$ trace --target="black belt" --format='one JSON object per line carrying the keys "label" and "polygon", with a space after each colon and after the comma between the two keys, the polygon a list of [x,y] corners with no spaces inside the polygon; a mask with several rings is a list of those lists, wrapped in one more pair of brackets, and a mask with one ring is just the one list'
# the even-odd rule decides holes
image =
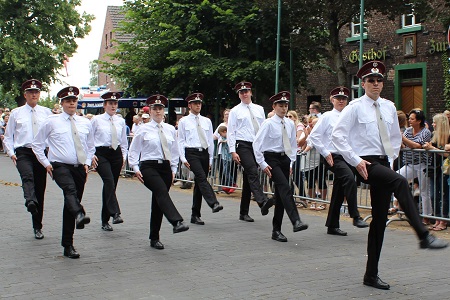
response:
{"label": "black belt", "polygon": [[23,146],[21,147],[15,148],[15,151],[19,150],[23,150],[32,151],[32,148],[31,147],[27,147]]}
{"label": "black belt", "polygon": [[163,160],[161,159],[159,160],[148,160],[142,161],[142,164],[149,163],[158,164],[162,164],[170,161],[166,160]]}
{"label": "black belt", "polygon": [[70,164],[59,162],[51,162],[49,163],[53,165],[54,164],[58,165],[58,164],[67,166],[76,168],[80,167],[84,167],[84,164]]}
{"label": "black belt", "polygon": [[199,152],[206,151],[208,150],[200,147],[199,148],[193,147],[188,147],[184,149],[187,151],[194,151]]}
{"label": "black belt", "polygon": [[366,158],[370,159],[381,160],[385,161],[388,160],[388,156],[386,155],[370,155],[368,156],[362,156],[360,157],[364,159]]}
{"label": "black belt", "polygon": [[252,142],[240,140],[236,140],[236,143],[241,143],[245,144],[252,145]]}
{"label": "black belt", "polygon": [[280,156],[284,156],[287,154],[284,152],[276,152],[266,151],[265,150],[264,155]]}
{"label": "black belt", "polygon": [[[114,150],[112,147],[113,146],[99,146],[95,148],[100,149],[110,149]],[[120,145],[115,149],[116,151],[118,149]]]}

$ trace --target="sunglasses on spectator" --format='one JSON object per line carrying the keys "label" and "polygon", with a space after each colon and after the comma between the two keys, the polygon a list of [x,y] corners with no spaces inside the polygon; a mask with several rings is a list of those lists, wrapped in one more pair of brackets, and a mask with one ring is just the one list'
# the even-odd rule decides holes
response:
{"label": "sunglasses on spectator", "polygon": [[376,82],[380,83],[383,82],[383,78],[379,78],[377,79],[373,78],[369,78],[367,81],[367,82],[372,83],[372,84]]}
{"label": "sunglasses on spectator", "polygon": [[293,116],[291,115],[287,115],[288,118],[293,118]]}

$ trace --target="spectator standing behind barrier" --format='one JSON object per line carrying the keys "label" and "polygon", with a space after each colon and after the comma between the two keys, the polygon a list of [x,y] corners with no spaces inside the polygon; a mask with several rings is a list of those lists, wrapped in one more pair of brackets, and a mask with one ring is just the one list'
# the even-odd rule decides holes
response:
{"label": "spectator standing behind barrier", "polygon": [[311,115],[319,117],[322,115],[321,110],[321,103],[316,101],[314,101],[310,103],[309,108],[309,113],[310,117]]}
{"label": "spectator standing behind barrier", "polygon": [[308,229],[308,225],[301,221],[293,196],[292,190],[289,183],[292,170],[292,166],[296,158],[296,128],[294,123],[285,116],[288,109],[288,105],[290,98],[290,93],[286,91],[282,91],[269,99],[275,112],[274,116],[265,120],[262,124],[257,134],[253,143],[253,149],[256,161],[265,174],[272,180],[275,186],[275,196],[276,202],[274,211],[273,224],[272,239],[281,242],[287,242],[287,238],[281,232],[282,221],[285,210],[293,226],[293,231],[296,232]]}
{"label": "spectator standing behind barrier", "polygon": [[[310,198],[316,198],[316,190],[320,191],[320,198],[325,199],[327,195],[326,172],[324,165],[320,161],[320,153],[312,146],[306,146],[304,151],[306,154],[305,160],[303,164],[301,164],[301,168],[305,173],[305,178],[308,186],[307,193]],[[319,119],[317,116],[313,115],[308,118],[309,122],[308,126],[305,130],[304,135],[302,134],[300,138],[301,142],[305,141],[309,136],[315,125]],[[312,210],[326,210],[326,204],[317,204],[316,202],[312,202],[310,208]],[[317,190],[316,188],[316,182],[317,183]]]}
{"label": "spectator standing behind barrier", "polygon": [[[414,178],[418,178],[422,207],[422,211],[424,215],[432,215],[432,209],[427,171],[429,160],[428,153],[424,152],[403,151],[403,158],[404,166],[399,170],[397,172],[408,180],[413,180]],[[407,147],[411,149],[420,149],[423,145],[431,140],[431,133],[425,126],[425,116],[422,110],[412,110],[409,114],[409,125],[411,126],[406,129],[402,137],[402,141],[405,145]],[[424,218],[423,221],[426,226],[430,224],[429,218]]]}
{"label": "spectator standing behind barrier", "polygon": [[25,206],[32,216],[32,222],[35,238],[40,239],[44,238],[42,231],[42,223],[44,208],[44,198],[47,177],[45,168],[40,164],[31,148],[33,140],[37,133],[40,126],[51,113],[50,109],[41,106],[37,104],[40,97],[40,90],[43,84],[38,80],[33,79],[25,81],[22,85],[22,89],[26,102],[26,104],[13,110],[10,115],[8,125],[4,134],[4,146],[7,153],[17,168],[21,178],[23,191],[25,200]]}
{"label": "spectator standing behind barrier", "polygon": [[[300,168],[300,164],[302,157],[296,155],[296,160],[294,164],[293,170],[294,182],[297,187],[299,191],[299,195],[300,197],[304,197],[305,196],[304,189],[304,180],[303,173]],[[294,122],[294,124],[296,127],[296,142],[298,143],[299,140],[301,136],[305,129],[305,127],[303,123],[302,123],[298,120],[298,116],[296,112],[292,110],[293,111],[288,111],[286,117],[290,119]],[[302,151],[302,147],[300,147],[297,143],[296,152]]]}
{"label": "spectator standing behind barrier", "polygon": [[207,177],[212,165],[214,152],[213,133],[211,120],[200,115],[202,106],[203,94],[199,93],[195,93],[190,95],[185,99],[188,103],[190,111],[189,115],[180,119],[178,127],[178,136],[180,159],[183,164],[195,174],[194,183],[192,212],[191,219],[191,223],[201,225],[205,225],[201,218],[202,196],[211,208],[213,213],[218,212],[224,208],[217,200],[215,193],[208,181]]}
{"label": "spectator standing behind barrier", "polygon": [[105,113],[95,117],[92,122],[96,151],[92,161],[92,164],[102,179],[103,183],[102,198],[102,213],[101,211],[102,230],[107,231],[113,231],[112,226],[108,223],[112,216],[112,224],[118,224],[123,223],[120,209],[116,194],[116,190],[120,174],[126,160],[128,148],[128,144],[126,130],[126,125],[124,119],[116,115],[116,112],[120,95],[118,92],[107,92],[100,96],[104,99],[103,106]]}
{"label": "spectator standing behind barrier", "polygon": [[[448,182],[449,176],[442,173],[443,158],[448,157],[449,153],[433,153],[432,156],[434,159],[431,164],[431,168],[429,173],[431,198],[434,204],[435,210],[435,216],[449,219],[449,189]],[[433,123],[432,123],[434,130],[431,142],[423,144],[422,148],[428,150],[444,150],[446,146],[450,144],[450,126],[447,117],[443,114],[438,114],[433,117]],[[447,221],[436,220],[435,224],[429,228],[435,231],[441,231],[447,229]],[[434,173],[430,171],[434,169]]]}
{"label": "spectator standing behind barrier", "polygon": [[[222,165],[222,171],[219,177],[223,180],[222,184],[231,187],[236,187],[236,177],[235,175],[236,171],[233,167],[233,163],[231,155],[228,145],[227,140],[227,127],[223,125],[218,128],[218,132],[220,135],[219,143],[218,143],[221,148],[220,162]],[[233,188],[223,187],[222,190],[229,194],[234,192],[236,190]]]}
{"label": "spectator standing behind barrier", "polygon": [[[62,106],[63,113],[50,116],[43,122],[32,144],[32,149],[40,163],[46,168],[47,172],[55,181],[58,186],[63,190],[64,200],[62,235],[62,240],[61,244],[64,248],[63,255],[73,259],[81,257],[73,246],[73,236],[75,227],[82,230],[86,224],[90,223],[90,218],[85,215],[85,211],[81,203],[88,172],[95,150],[94,142],[91,122],[87,119],[76,115],[79,91],[78,87],[70,86],[59,91],[57,95]],[[48,159],[45,154],[45,150],[48,145]]]}
{"label": "spectator standing behind barrier", "polygon": [[[220,127],[225,126],[226,129],[228,125],[228,120],[230,109],[226,108],[223,112],[223,122],[219,124],[219,125],[214,132],[213,137],[214,140],[218,140],[217,153],[218,160],[219,162],[216,167],[219,177],[219,181],[220,185],[226,185],[225,182],[225,178],[226,174],[224,174],[223,169],[222,159],[221,154],[222,156],[223,141],[222,143],[220,142],[221,138],[221,136],[218,130]],[[235,164],[232,161],[232,165],[231,165],[229,170],[233,172],[234,179],[235,177],[236,179],[236,174],[237,172]],[[221,187],[221,190],[227,193],[229,192],[230,188],[225,187]]]}
{"label": "spectator standing behind barrier", "polygon": [[275,203],[272,198],[268,199],[264,193],[259,180],[258,168],[253,151],[252,144],[259,129],[265,118],[263,106],[252,103],[252,93],[251,91],[252,83],[243,81],[235,85],[234,89],[238,93],[241,103],[235,106],[230,112],[228,126],[228,145],[234,162],[241,165],[244,168],[243,173],[243,181],[239,220],[250,222],[254,222],[254,219],[249,216],[249,209],[251,194],[252,192],[261,210],[262,215],[267,215],[271,206]]}
{"label": "spectator standing behind barrier", "polygon": [[392,193],[397,197],[405,214],[420,240],[420,248],[438,249],[448,247],[447,243],[432,236],[421,222],[420,218],[409,187],[408,181],[390,168],[388,157],[395,159],[398,155],[401,143],[401,135],[398,125],[395,105],[390,101],[380,97],[383,86],[385,67],[383,63],[378,61],[372,61],[363,65],[357,73],[358,77],[362,79],[362,87],[365,91],[365,95],[352,101],[341,113],[340,120],[334,128],[332,135],[333,144],[346,161],[355,168],[354,173],[365,183],[370,184],[370,191],[372,211],[372,220],[370,224],[367,249],[368,257],[363,284],[380,289],[389,289],[390,285],[380,279],[378,272],[378,267],[385,231],[388,209]]}
{"label": "spectator standing behind barrier", "polygon": [[142,127],[134,137],[131,143],[128,154],[128,162],[135,172],[136,177],[152,192],[152,197],[150,223],[150,233],[149,238],[151,247],[160,250],[164,249],[164,245],[160,242],[160,231],[163,214],[173,226],[173,233],[177,233],[185,231],[190,228],[183,223],[183,219],[174,205],[169,193],[178,165],[179,155],[175,128],[171,125],[163,122],[164,114],[164,108],[168,103],[168,98],[160,94],[151,96],[147,100],[147,104],[151,105],[151,109],[152,121]]}
{"label": "spectator standing behind barrier", "polygon": [[368,224],[361,219],[357,206],[358,202],[357,195],[357,187],[351,167],[347,164],[342,156],[338,152],[332,143],[331,136],[334,126],[338,123],[341,112],[347,104],[348,98],[351,92],[345,87],[337,87],[330,92],[330,100],[333,106],[333,110],[325,113],[321,116],[311,132],[307,140],[308,144],[314,147],[323,156],[325,167],[334,173],[333,187],[326,225],[328,234],[346,236],[348,233],[340,229],[339,219],[340,215],[340,209],[344,201],[344,196],[347,200],[349,213],[353,220],[353,225],[360,228],[368,227]]}
{"label": "spectator standing behind barrier", "polygon": [[[4,133],[6,129],[9,119],[10,114],[6,114],[2,119],[1,123],[0,124],[0,131],[4,132],[3,133],[3,134],[0,134],[0,139],[2,140],[2,144],[4,139]],[[7,154],[6,147],[3,147],[3,152]]]}

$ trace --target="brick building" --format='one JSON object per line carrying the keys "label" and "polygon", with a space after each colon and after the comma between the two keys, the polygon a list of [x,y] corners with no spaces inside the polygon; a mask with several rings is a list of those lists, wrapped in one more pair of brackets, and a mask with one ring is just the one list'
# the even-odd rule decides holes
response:
{"label": "brick building", "polygon": [[[448,59],[450,50],[448,49],[447,32],[440,23],[419,23],[417,18],[413,14],[400,16],[392,21],[381,15],[365,19],[364,46],[365,62],[372,60],[380,60],[385,64],[387,69],[382,97],[392,100],[398,109],[408,112],[413,108],[419,107],[424,110],[429,118],[438,113],[443,112],[446,108],[444,97],[445,77],[449,79]],[[326,71],[317,71],[309,74],[310,91],[302,90],[297,96],[297,110],[301,113],[306,113],[310,100],[320,100],[325,111],[331,109],[329,101],[329,91],[337,85],[337,75]],[[358,79],[355,75],[358,69],[359,59],[359,23],[351,23],[341,29],[340,37],[344,60],[348,73],[348,86],[353,92],[352,99],[358,96]],[[334,65],[331,61],[330,66]]]}
{"label": "brick building", "polygon": [[[115,31],[119,27],[119,23],[124,20],[125,14],[122,10],[122,6],[108,6],[107,9],[101,44],[98,59],[102,61],[112,62],[111,58],[106,55],[113,54],[118,43],[126,42],[130,40],[132,36],[129,34],[122,34]],[[112,78],[107,74],[99,72],[98,77],[98,85],[101,86],[105,85],[107,89],[113,90],[117,90],[114,78]]]}

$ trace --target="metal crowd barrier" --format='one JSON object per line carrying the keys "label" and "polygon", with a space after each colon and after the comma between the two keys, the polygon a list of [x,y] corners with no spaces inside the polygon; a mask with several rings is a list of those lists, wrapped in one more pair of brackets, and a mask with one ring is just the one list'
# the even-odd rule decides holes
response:
{"label": "metal crowd barrier", "polygon": [[[399,157],[396,161],[391,163],[395,171],[402,169],[403,175],[409,179],[412,194],[417,202],[419,212],[423,218],[449,221],[449,176],[442,174],[441,167],[443,159],[442,155],[446,151],[434,150],[428,151],[421,149],[410,149],[406,148],[401,150]],[[333,186],[333,173],[327,170],[321,160],[318,152],[313,148],[307,155],[297,155],[297,159],[293,166],[293,171],[290,179],[295,201],[300,206],[307,206],[308,202],[320,204],[329,204]],[[216,193],[232,193],[242,189],[243,172],[242,167],[229,160],[224,156],[216,154],[208,178]],[[358,208],[371,209],[371,201],[369,185],[358,181],[356,177],[358,187]],[[185,183],[194,183],[194,175],[180,161],[175,180]],[[265,193],[272,196],[274,192],[272,184],[268,177],[260,170],[260,181]],[[402,155],[414,155],[418,157],[414,168],[410,165],[404,167]],[[400,207],[389,220],[388,224],[394,221],[407,221]],[[133,176],[134,172],[127,163],[123,171],[124,176]],[[347,204],[344,202],[342,211],[345,212]],[[128,137],[130,143],[133,137]],[[412,178],[419,174],[418,178]],[[417,170],[418,165],[421,169]]]}

